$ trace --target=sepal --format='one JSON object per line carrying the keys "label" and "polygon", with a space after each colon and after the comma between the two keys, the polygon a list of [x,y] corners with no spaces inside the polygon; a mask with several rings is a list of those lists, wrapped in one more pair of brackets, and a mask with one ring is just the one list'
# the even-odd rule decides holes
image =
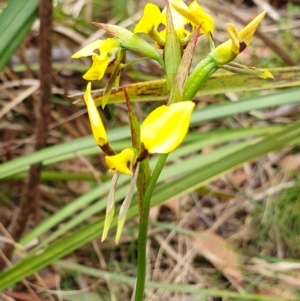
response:
{"label": "sepal", "polygon": [[138,163],[134,171],[134,173],[131,179],[128,192],[122,204],[120,209],[118,218],[117,231],[115,239],[116,244],[120,243],[119,242],[122,231],[126,218],[127,213],[133,196],[138,175],[139,171],[139,166],[140,164]]}
{"label": "sepal", "polygon": [[86,104],[90,122],[92,130],[92,132],[97,144],[101,147],[109,143],[108,142],[106,131],[103,124],[97,108],[94,102],[93,98],[91,94],[91,83],[88,83],[84,96],[84,99]]}
{"label": "sepal", "polygon": [[106,214],[104,223],[104,227],[101,240],[103,242],[106,238],[112,221],[114,216],[115,202],[115,194],[117,182],[119,177],[119,173],[117,173],[113,175],[113,176],[109,193],[106,210]]}

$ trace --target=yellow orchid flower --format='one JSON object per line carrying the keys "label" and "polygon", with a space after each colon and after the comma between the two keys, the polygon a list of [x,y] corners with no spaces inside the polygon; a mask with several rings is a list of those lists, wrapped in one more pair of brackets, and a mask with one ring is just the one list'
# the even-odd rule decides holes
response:
{"label": "yellow orchid flower", "polygon": [[254,19],[246,26],[242,30],[238,32],[234,24],[227,24],[227,29],[230,39],[223,43],[210,53],[210,56],[215,60],[218,65],[223,65],[228,63],[235,59],[237,55],[243,51],[251,42],[254,34],[258,26],[264,17],[265,15],[265,11],[260,14]]}
{"label": "yellow orchid flower", "polygon": [[[175,149],[183,140],[188,130],[191,114],[196,104],[191,101],[186,101],[172,104],[168,106],[164,105],[157,108],[149,114],[142,124],[140,129],[141,137],[141,141],[148,153],[168,153]],[[106,239],[114,214],[114,198],[117,180],[120,172],[131,176],[131,180],[128,192],[124,200],[119,213],[117,228],[117,232],[115,240],[118,245],[126,218],[127,213],[133,196],[139,169],[139,164],[136,164],[138,152],[135,148],[126,148],[118,154],[111,156],[106,156],[105,159],[110,172],[114,174],[111,188],[109,194],[102,238],[102,242]]]}
{"label": "yellow orchid flower", "polygon": [[[161,12],[158,6],[152,3],[148,3],[145,7],[143,16],[137,24],[134,30],[134,33],[144,33],[150,36],[158,45],[163,46],[165,45],[166,35],[166,8]],[[170,6],[174,28],[177,34],[178,38],[182,45],[186,45],[188,42],[192,32],[199,26],[195,23],[190,21],[186,17],[171,6]],[[206,33],[206,30],[211,31],[213,28],[213,19],[208,15],[203,12],[201,6],[198,4],[196,5],[192,3],[189,7],[181,0],[179,0],[181,6],[186,7],[184,8],[192,14],[197,14],[201,20],[200,23],[202,24],[200,34]]]}
{"label": "yellow orchid flower", "polygon": [[[192,101],[186,101],[168,105],[170,106],[164,105],[159,107],[150,113],[141,125],[140,134],[140,139],[148,153],[168,153],[174,150],[183,140],[188,130],[191,115],[195,105]],[[118,154],[110,156],[106,156],[105,160],[110,172],[113,173],[123,173],[132,176],[132,170],[136,163],[138,155],[138,152],[135,148],[131,147],[123,150]]]}
{"label": "yellow orchid flower", "polygon": [[100,147],[106,145],[108,142],[106,131],[103,124],[91,94],[91,83],[88,83],[85,94],[84,95],[84,99],[86,104],[90,122],[92,130],[93,135],[96,141],[96,142]]}
{"label": "yellow orchid flower", "polygon": [[110,172],[114,174],[117,173],[123,173],[131,176],[132,174],[133,166],[135,165],[137,156],[137,152],[138,151],[131,147],[123,150],[119,153],[115,155],[111,156],[105,156],[105,160]]}
{"label": "yellow orchid flower", "polygon": [[165,154],[174,150],[183,140],[188,130],[191,115],[195,105],[195,103],[191,101],[186,101],[182,102],[174,103],[168,106],[164,105],[159,107],[150,113],[141,125],[141,142],[149,153],[160,153]]}
{"label": "yellow orchid flower", "polygon": [[116,39],[112,38],[107,38],[109,39],[103,40],[99,39],[87,45],[83,48],[71,56],[76,59],[78,58],[91,56],[93,61],[92,65],[88,71],[82,77],[87,80],[101,80],[105,73],[111,73],[113,69],[114,64],[113,64],[116,59],[116,57],[120,52],[120,43]]}
{"label": "yellow orchid flower", "polygon": [[[175,103],[168,106],[166,105],[160,106],[149,114],[141,125],[140,134],[140,140],[149,154],[155,153],[168,153],[174,150],[183,140],[188,130],[191,115],[195,105],[192,101],[185,101],[183,102]],[[91,94],[91,83],[88,83],[84,98],[88,112],[93,135],[97,143],[108,156],[105,156],[105,160],[110,172],[114,174],[117,173],[123,173],[132,176],[132,170],[136,163],[138,156],[138,151],[132,147],[126,148],[116,155],[108,144],[108,138],[97,108]]]}

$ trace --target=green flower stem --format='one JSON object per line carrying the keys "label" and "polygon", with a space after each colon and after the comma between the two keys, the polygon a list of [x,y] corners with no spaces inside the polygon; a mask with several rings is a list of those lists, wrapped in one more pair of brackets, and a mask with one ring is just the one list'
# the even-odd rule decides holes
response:
{"label": "green flower stem", "polygon": [[147,185],[143,201],[143,205],[142,212],[140,218],[139,228],[138,245],[138,251],[137,274],[136,286],[135,297],[135,301],[143,301],[145,283],[146,275],[146,265],[147,261],[146,256],[146,248],[148,227],[149,217],[149,213],[151,200],[154,188],[164,166],[168,156],[168,154],[161,154],[159,158],[155,168],[147,184]]}
{"label": "green flower stem", "polygon": [[210,56],[208,55],[206,58],[201,61],[200,62],[193,70],[189,76],[186,83],[184,91],[183,100],[192,100],[198,92],[199,91],[201,86],[205,83],[212,74],[218,70],[218,66],[214,59]]}

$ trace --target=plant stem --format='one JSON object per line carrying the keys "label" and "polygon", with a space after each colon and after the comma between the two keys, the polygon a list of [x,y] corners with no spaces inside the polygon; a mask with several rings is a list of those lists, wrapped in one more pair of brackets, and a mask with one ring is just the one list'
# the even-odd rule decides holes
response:
{"label": "plant stem", "polygon": [[139,228],[138,245],[138,250],[137,275],[135,297],[135,301],[143,301],[145,283],[146,275],[146,265],[147,261],[146,256],[146,248],[148,227],[149,217],[149,213],[152,195],[157,181],[162,170],[164,166],[168,156],[168,154],[162,154],[159,158],[155,168],[147,184],[147,185],[143,201],[143,207],[142,212],[140,218]]}

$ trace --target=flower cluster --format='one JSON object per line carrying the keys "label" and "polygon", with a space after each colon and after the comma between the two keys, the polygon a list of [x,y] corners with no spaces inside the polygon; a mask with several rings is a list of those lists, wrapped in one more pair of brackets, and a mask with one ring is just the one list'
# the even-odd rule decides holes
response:
{"label": "flower cluster", "polygon": [[[116,241],[119,240],[121,231],[133,193],[139,171],[139,162],[147,159],[149,154],[166,154],[178,147],[186,135],[195,103],[191,101],[203,83],[219,68],[228,68],[237,73],[242,68],[243,73],[256,74],[261,77],[273,77],[268,71],[250,68],[235,64],[235,68],[229,64],[249,45],[256,29],[264,16],[264,11],[239,32],[233,24],[228,24],[227,29],[230,39],[215,48],[212,36],[214,29],[214,19],[203,10],[196,0],[188,6],[181,0],[169,0],[166,7],[161,11],[157,5],[149,3],[145,6],[143,15],[132,32],[119,26],[100,23],[93,23],[104,30],[113,37],[103,40],[97,40],[75,53],[71,58],[91,57],[92,65],[82,77],[88,81],[101,80],[106,73],[111,74],[103,93],[102,108],[107,104],[113,85],[118,90],[121,71],[134,61],[126,62],[126,51],[130,50],[141,53],[144,57],[141,59],[152,59],[157,61],[166,73],[170,90],[170,96],[167,105],[161,105],[150,113],[139,127],[135,121],[136,117],[128,107],[128,114],[134,139],[132,145],[117,153],[110,146],[106,131],[93,98],[92,93],[91,82],[88,83],[84,97],[94,138],[96,142],[106,155],[105,160],[109,170],[113,174],[112,187],[109,194],[102,240],[106,238],[114,213],[114,193],[118,177],[120,173],[131,176],[131,182],[128,194],[124,201],[120,211]],[[189,75],[189,70],[197,40],[202,35],[207,37],[211,50],[205,59],[198,64]],[[145,34],[154,40],[156,48],[141,37]],[[175,55],[171,57],[165,54],[170,53]],[[172,85],[174,79],[177,83]]]}
{"label": "flower cluster", "polygon": [[[206,34],[208,35],[212,33],[214,29],[214,21],[211,16],[205,13],[197,2],[196,0],[194,1],[188,6],[181,0],[175,0],[174,3],[175,7],[179,8],[187,12],[191,16],[195,17],[192,19],[182,14],[180,10],[178,11],[172,6],[170,7],[172,16],[174,29],[181,44],[185,45],[189,42],[191,35],[196,29],[197,27],[201,25],[200,34]],[[156,45],[160,48],[164,46],[166,42],[166,34],[167,30],[166,17],[166,8],[161,12],[158,6],[152,3],[148,3],[145,7],[143,16],[136,26],[135,25],[134,33],[144,33],[151,37],[156,43]]]}

